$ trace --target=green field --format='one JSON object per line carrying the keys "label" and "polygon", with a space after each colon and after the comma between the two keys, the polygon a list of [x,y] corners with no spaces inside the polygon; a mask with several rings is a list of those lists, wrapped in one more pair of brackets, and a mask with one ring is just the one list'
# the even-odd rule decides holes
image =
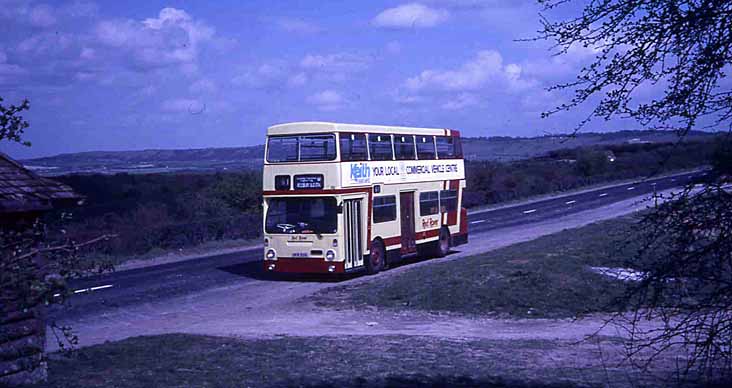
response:
{"label": "green field", "polygon": [[623,294],[625,287],[623,282],[590,271],[590,266],[621,267],[633,248],[624,244],[634,219],[626,217],[565,231],[475,256],[404,268],[404,271],[353,285],[341,286],[321,291],[313,297],[317,304],[326,307],[347,308],[351,307],[362,308],[369,306],[391,309],[414,309],[435,312],[450,312],[463,314],[523,318],[566,318],[596,312],[616,310],[616,298]]}

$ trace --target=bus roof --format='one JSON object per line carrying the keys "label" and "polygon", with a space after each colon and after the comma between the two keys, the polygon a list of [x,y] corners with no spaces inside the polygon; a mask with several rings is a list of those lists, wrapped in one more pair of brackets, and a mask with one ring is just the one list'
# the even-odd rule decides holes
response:
{"label": "bus roof", "polygon": [[394,133],[424,135],[448,135],[455,134],[458,132],[445,129],[392,126],[338,123],[328,122],[293,122],[275,125],[268,128],[267,135],[286,135],[291,134],[314,133],[354,132],[359,133]]}

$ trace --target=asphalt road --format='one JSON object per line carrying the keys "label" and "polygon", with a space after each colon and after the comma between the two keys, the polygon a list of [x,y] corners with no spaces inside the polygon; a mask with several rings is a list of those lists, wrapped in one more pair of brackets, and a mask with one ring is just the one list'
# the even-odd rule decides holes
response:
{"label": "asphalt road", "polygon": [[[75,281],[70,285],[75,292],[64,309],[52,308],[51,317],[70,317],[102,313],[106,310],[194,293],[198,291],[253,279],[268,279],[274,281],[289,281],[294,277],[272,277],[260,271],[262,248],[256,248],[235,253],[208,257],[150,267],[111,273]],[[469,214],[469,227],[472,234],[499,228],[533,223],[548,219],[592,209],[630,198],[685,185],[703,176],[705,172],[691,172],[608,187],[486,211],[473,212]],[[338,281],[330,277],[296,276],[298,281]]]}

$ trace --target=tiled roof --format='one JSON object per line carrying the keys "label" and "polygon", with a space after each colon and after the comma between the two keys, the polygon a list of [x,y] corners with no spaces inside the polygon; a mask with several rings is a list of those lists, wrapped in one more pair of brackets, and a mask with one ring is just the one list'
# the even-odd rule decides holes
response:
{"label": "tiled roof", "polygon": [[0,213],[4,213],[34,211],[51,209],[54,205],[62,203],[74,203],[82,198],[68,186],[39,176],[4,154],[0,152]]}

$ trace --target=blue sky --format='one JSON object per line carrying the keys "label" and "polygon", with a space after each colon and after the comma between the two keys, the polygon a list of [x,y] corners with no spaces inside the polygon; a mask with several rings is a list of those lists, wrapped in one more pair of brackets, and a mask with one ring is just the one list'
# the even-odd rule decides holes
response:
{"label": "blue sky", "polygon": [[[24,0],[3,0],[0,9],[0,94],[8,104],[27,98],[31,101],[27,138],[33,142],[31,149],[2,143],[0,150],[19,158],[79,151],[236,146],[262,144],[266,126],[282,122],[312,120],[454,128],[469,136],[529,136],[569,131],[586,113],[581,110],[541,120],[540,113],[560,102],[561,94],[544,90],[550,85],[573,79],[578,69],[594,57],[592,50],[577,48],[562,57],[553,56],[546,42],[519,42],[515,39],[535,36],[540,8],[532,0],[427,0],[420,2],[382,1],[97,1],[76,0],[51,2]],[[632,122],[594,123],[589,130],[609,130],[634,127]]]}

